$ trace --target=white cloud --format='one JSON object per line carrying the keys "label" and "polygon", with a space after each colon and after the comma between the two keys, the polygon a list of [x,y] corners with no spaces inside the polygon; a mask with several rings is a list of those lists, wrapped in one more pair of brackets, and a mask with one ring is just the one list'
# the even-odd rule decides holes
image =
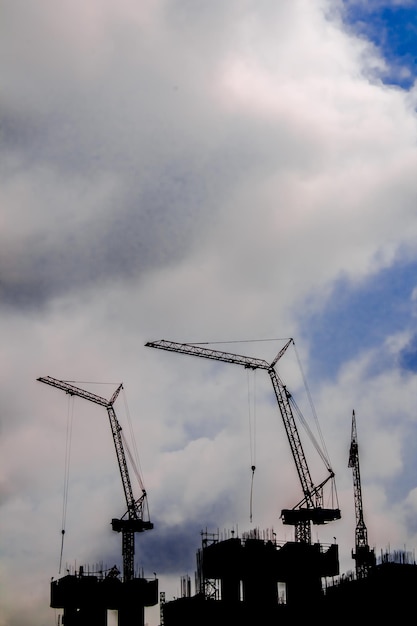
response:
{"label": "white cloud", "polygon": [[[343,274],[354,284],[393,264],[399,255],[415,259],[415,195],[416,147],[415,93],[384,86],[374,78],[381,61],[372,47],[344,31],[337,17],[338,3],[305,1],[213,3],[208,7],[160,0],[139,5],[126,0],[120,3],[62,3],[6,3],[1,60],[6,95],[3,114],[2,225],[2,481],[2,586],[7,594],[0,623],[41,625],[51,619],[47,586],[58,562],[67,404],[64,394],[35,382],[38,376],[124,383],[131,410],[155,529],[141,540],[140,554],[149,559],[147,546],[166,539],[176,524],[195,527],[215,517],[217,524],[248,526],[250,475],[247,382],[244,370],[144,348],[145,341],[163,338],[181,341],[231,341],[293,336],[297,339],[300,307],[324,308],[335,281]],[[351,409],[357,410],[371,540],[383,544],[416,540],[405,515],[413,503],[413,486],[393,504],[389,485],[409,470],[406,465],[407,436],[414,428],[415,379],[398,371],[394,357],[412,334],[406,328],[402,334],[387,338],[387,344],[345,363],[334,383],[322,382],[313,394],[340,485],[343,518],[336,528],[325,529],[322,536],[341,540],[344,564],[349,564],[354,537],[353,497],[347,461]],[[68,509],[71,530],[65,540],[67,559],[119,558],[119,537],[111,537],[110,518],[123,513],[123,496],[105,411],[80,403],[74,433],[72,479]],[[295,472],[267,377],[258,372],[258,441],[254,491],[255,522],[290,536],[278,519],[279,510],[301,499]],[[282,342],[222,345],[221,349],[272,359]],[[27,591],[24,606],[19,601],[22,587]],[[186,545],[198,547],[198,533]],[[307,361],[309,346],[299,346]],[[164,554],[154,556],[163,568]],[[170,569],[165,583],[173,587]]]}

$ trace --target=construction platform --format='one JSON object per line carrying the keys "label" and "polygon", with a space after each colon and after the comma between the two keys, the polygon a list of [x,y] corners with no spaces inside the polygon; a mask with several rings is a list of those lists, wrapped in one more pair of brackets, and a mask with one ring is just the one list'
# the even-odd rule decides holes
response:
{"label": "construction platform", "polygon": [[125,582],[115,576],[108,576],[97,574],[85,574],[81,567],[80,571],[51,582],[51,607],[63,609],[62,625],[67,626],[107,626],[107,610],[118,610],[118,626],[144,626],[144,608],[158,604],[158,579],[134,578]]}
{"label": "construction platform", "polygon": [[164,626],[213,626],[229,626],[232,613],[234,623],[242,625],[285,623],[286,616],[294,614],[308,614],[312,605],[316,606],[322,599],[322,577],[336,577],[339,573],[338,545],[334,544],[327,545],[290,542],[279,544],[272,538],[266,539],[260,537],[258,533],[252,532],[240,538],[232,537],[219,542],[213,535],[203,534],[202,548],[197,552],[196,596],[184,597],[165,603],[162,609]]}
{"label": "construction platform", "polygon": [[277,543],[273,537],[265,539],[253,532],[241,538],[231,537],[221,541],[215,536],[202,533],[202,547],[197,553],[196,592],[193,597],[189,591],[190,585],[183,585],[183,596],[161,605],[161,626],[229,626],[233,623],[239,626],[302,626],[308,620],[323,623],[341,622],[346,619],[361,624],[369,621],[380,624],[407,623],[414,609],[414,600],[417,589],[417,566],[413,554],[404,551],[382,554],[365,576],[358,578],[353,570],[339,575],[338,545],[306,544],[293,542]]}

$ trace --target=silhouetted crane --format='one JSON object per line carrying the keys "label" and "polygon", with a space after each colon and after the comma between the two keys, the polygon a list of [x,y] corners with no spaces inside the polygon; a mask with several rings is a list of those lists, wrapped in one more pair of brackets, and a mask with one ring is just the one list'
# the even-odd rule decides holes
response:
{"label": "silhouetted crane", "polygon": [[119,423],[113,406],[124,385],[120,384],[109,400],[77,387],[70,383],[47,376],[38,378],[37,380],[62,390],[72,396],[78,396],[106,408],[108,414],[122,482],[127,507],[127,511],[120,519],[112,518],[112,530],[122,533],[123,575],[124,582],[134,578],[134,571],[135,533],[152,529],[153,525],[149,520],[149,515],[147,503],[147,495],[139,476],[141,495],[136,500],[134,496],[124,450],[122,435],[122,429]]}
{"label": "silhouetted crane", "polygon": [[180,343],[163,340],[147,342],[145,346],[230,363],[238,364],[250,369],[262,369],[267,371],[270,377],[281,414],[302,489],[304,497],[293,509],[285,509],[280,512],[284,524],[292,524],[295,528],[295,540],[300,542],[311,543],[311,524],[322,524],[339,519],[341,516],[339,508],[323,508],[323,487],[330,480],[334,480],[334,472],[327,463],[328,476],[318,485],[314,485],[310,473],[291,407],[291,395],[279,377],[275,369],[275,365],[284,354],[289,346],[294,342],[291,338],[278,353],[274,360],[270,364],[265,360],[206,348],[194,344]]}
{"label": "silhouetted crane", "polygon": [[364,521],[360,472],[359,456],[355,411],[352,414],[351,441],[349,455],[348,467],[353,469],[353,477],[354,497],[356,522],[355,533],[355,552],[352,551],[352,556],[355,560],[356,574],[358,578],[362,578],[366,577],[370,569],[375,563],[375,556],[374,551],[369,549],[367,529]]}

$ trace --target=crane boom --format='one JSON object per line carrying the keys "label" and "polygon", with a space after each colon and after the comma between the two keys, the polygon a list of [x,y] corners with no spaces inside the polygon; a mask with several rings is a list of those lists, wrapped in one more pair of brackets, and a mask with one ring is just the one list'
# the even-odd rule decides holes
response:
{"label": "crane boom", "polygon": [[322,504],[322,489],[325,483],[334,477],[334,472],[329,468],[329,475],[319,486],[314,486],[295,421],[290,402],[291,396],[275,370],[275,365],[284,354],[289,346],[294,342],[290,338],[270,364],[266,360],[212,349],[193,344],[181,343],[164,340],[147,342],[144,346],[230,363],[237,364],[250,369],[262,369],[267,371],[270,377],[289,443],[304,496],[303,500],[291,510],[284,509],[280,512],[284,524],[291,524],[295,526],[296,541],[311,542],[311,529],[310,522],[321,524],[340,518],[340,509],[323,509]]}
{"label": "crane boom", "polygon": [[97,395],[75,386],[68,382],[56,379],[47,375],[46,377],[39,377],[37,380],[44,383],[65,391],[67,394],[81,397],[102,406],[106,407],[113,405],[123,386],[122,384],[117,388],[110,400]]}
{"label": "crane boom", "polygon": [[134,533],[154,528],[153,524],[145,518],[145,508],[147,493],[141,484],[142,492],[139,498],[135,499],[130,479],[128,467],[124,450],[122,435],[122,428],[119,423],[113,406],[124,385],[120,384],[109,400],[64,381],[48,376],[36,379],[39,381],[64,391],[71,396],[76,396],[92,402],[106,408],[108,415],[114,444],[126,503],[128,509],[121,519],[112,519],[112,529],[122,533],[122,544],[124,580],[129,580],[134,577]]}
{"label": "crane boom", "polygon": [[145,346],[148,347],[158,348],[163,350],[192,355],[223,362],[238,364],[251,369],[263,369],[267,370],[270,366],[265,360],[206,348],[193,344],[181,343],[164,340],[146,342]]}

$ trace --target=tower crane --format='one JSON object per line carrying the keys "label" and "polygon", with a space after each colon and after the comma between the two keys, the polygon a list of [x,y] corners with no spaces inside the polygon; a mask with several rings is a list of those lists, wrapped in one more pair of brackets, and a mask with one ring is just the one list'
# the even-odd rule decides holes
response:
{"label": "tower crane", "polygon": [[109,400],[64,381],[47,376],[36,379],[39,381],[64,391],[71,396],[77,396],[106,408],[108,415],[124,492],[127,507],[127,511],[120,519],[116,518],[112,519],[112,530],[122,533],[123,576],[124,582],[134,578],[135,533],[152,529],[154,525],[150,522],[147,501],[147,495],[142,483],[140,485],[142,492],[137,500],[134,496],[129,474],[123,443],[122,430],[115,413],[114,404],[124,384],[120,384]]}
{"label": "tower crane", "polygon": [[322,524],[339,519],[341,515],[339,508],[323,508],[323,487],[330,480],[334,480],[334,472],[327,463],[328,476],[318,485],[314,485],[311,477],[310,472],[296,425],[291,405],[291,395],[275,370],[275,366],[293,342],[291,338],[278,353],[271,363],[261,359],[211,349],[194,344],[180,343],[164,340],[147,342],[145,346],[183,354],[196,356],[223,362],[241,365],[245,368],[254,370],[259,369],[266,370],[270,377],[289,443],[302,489],[303,499],[292,509],[285,509],[281,511],[281,517],[284,524],[289,524],[295,526],[295,540],[299,542],[311,543],[311,524]]}
{"label": "tower crane", "polygon": [[355,561],[357,579],[366,577],[370,569],[375,563],[375,556],[374,551],[370,549],[368,542],[367,528],[364,521],[361,484],[359,460],[359,455],[357,433],[355,411],[352,411],[351,441],[349,455],[348,467],[353,469],[353,478],[354,498],[356,523],[355,532],[355,552],[352,551],[352,556]]}

